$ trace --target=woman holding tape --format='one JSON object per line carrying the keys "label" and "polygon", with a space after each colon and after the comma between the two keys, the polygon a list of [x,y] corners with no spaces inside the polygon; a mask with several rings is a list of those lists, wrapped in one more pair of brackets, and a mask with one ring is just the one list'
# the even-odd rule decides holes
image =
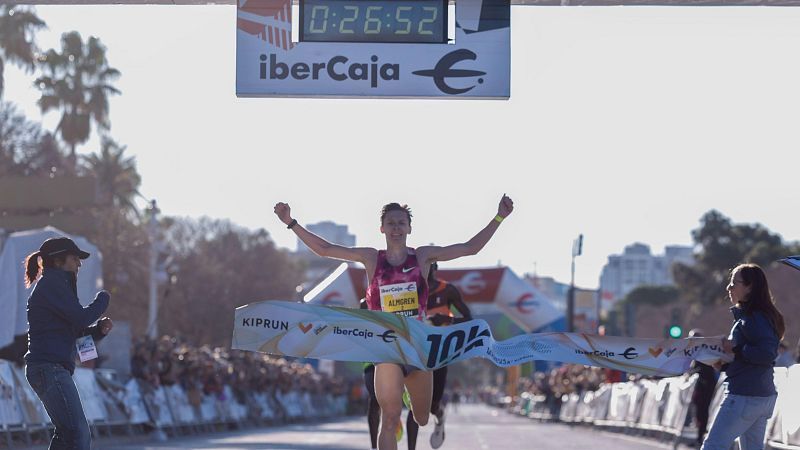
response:
{"label": "woman holding tape", "polygon": [[[421,320],[425,319],[428,294],[427,277],[431,264],[438,261],[445,261],[476,254],[486,245],[501,223],[513,210],[513,200],[504,194],[499,203],[496,216],[480,231],[467,242],[445,246],[408,247],[407,238],[411,231],[411,211],[407,206],[396,203],[387,204],[382,209],[380,217],[380,232],[385,235],[386,250],[364,247],[346,247],[331,243],[305,229],[292,217],[289,205],[285,203],[276,203],[274,211],[280,220],[296,233],[299,239],[319,256],[348,261],[358,262],[364,265],[369,279],[367,302],[369,309],[386,311]],[[381,410],[381,427],[378,440],[379,450],[397,450],[395,432],[401,416],[403,386],[408,390],[415,421],[422,426],[428,423],[432,397],[432,372],[420,370],[414,367],[388,363],[376,364],[375,375],[375,391]],[[415,289],[407,289],[412,284]]]}
{"label": "woman holding tape", "polygon": [[725,395],[702,449],[707,450],[728,450],[738,436],[742,450],[763,449],[767,422],[773,412],[777,397],[773,379],[773,368],[779,345],[785,331],[784,318],[775,305],[763,270],[756,264],[742,264],[733,269],[727,289],[730,300],[734,305],[731,309],[734,317],[734,323],[729,336],[723,343],[725,351],[733,354],[733,361],[721,368],[727,374]]}
{"label": "woman holding tape", "polygon": [[78,346],[83,350],[94,350],[94,341],[101,339],[110,332],[113,326],[111,319],[107,317],[97,320],[109,305],[110,295],[104,291],[98,292],[94,301],[84,309],[77,296],[77,276],[82,261],[90,256],[67,237],[55,237],[43,242],[39,250],[29,255],[25,261],[25,286],[35,285],[29,298],[27,308],[29,349],[25,357],[26,365],[25,372],[27,380],[43,404],[55,428],[49,449],[90,450],[91,434],[76,386],[72,378]]}

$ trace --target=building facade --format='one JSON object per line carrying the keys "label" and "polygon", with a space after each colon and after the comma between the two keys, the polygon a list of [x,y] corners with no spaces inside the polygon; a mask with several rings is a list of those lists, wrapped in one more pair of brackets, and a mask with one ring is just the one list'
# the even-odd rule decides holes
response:
{"label": "building facade", "polygon": [[[304,278],[309,282],[314,282],[325,276],[342,262],[316,256],[302,241],[298,239],[296,255],[307,262],[307,270]],[[338,244],[343,246],[352,247],[356,245],[356,239],[355,235],[349,233],[347,225],[340,225],[330,221],[324,221],[318,223],[305,225],[306,229],[311,232],[334,244]]]}
{"label": "building facade", "polygon": [[623,254],[609,256],[607,264],[603,267],[600,279],[600,289],[605,305],[609,305],[623,298],[630,292],[637,287],[645,285],[653,285],[658,286],[673,285],[672,266],[676,263],[690,265],[694,264],[693,248],[689,246],[666,246],[664,255],[653,255],[648,245],[640,243],[635,243],[625,247]]}
{"label": "building facade", "polygon": [[[355,235],[349,233],[347,225],[340,225],[330,221],[324,221],[319,223],[304,225],[307,230],[317,235],[330,242],[344,246],[351,247],[355,246],[356,240]],[[297,241],[297,254],[302,255],[314,254],[309,248],[299,239]]]}

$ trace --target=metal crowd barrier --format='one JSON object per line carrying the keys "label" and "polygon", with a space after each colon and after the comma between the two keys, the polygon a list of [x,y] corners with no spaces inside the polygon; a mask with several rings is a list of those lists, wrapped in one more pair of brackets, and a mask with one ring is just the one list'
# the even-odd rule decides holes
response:
{"label": "metal crowd barrier", "polygon": [[[346,413],[347,397],[328,394],[313,395],[308,392],[293,391],[279,392],[274,395],[263,392],[247,393],[244,398],[236,399],[232,387],[224,386],[220,395],[193,393],[193,400],[180,385],[154,387],[134,378],[123,385],[114,379],[114,371],[77,368],[73,377],[81,397],[86,415],[94,435],[101,436],[105,430],[110,435],[112,428],[123,429],[130,435],[136,427],[146,427],[170,435],[177,435],[202,431],[214,431],[217,426],[243,426],[247,424],[265,424],[286,421],[297,421],[342,415]],[[20,437],[30,446],[33,434],[42,432],[50,436],[52,425],[42,405],[25,378],[23,368],[0,359],[0,431],[4,436],[0,447],[13,448],[15,436]]]}
{"label": "metal crowd barrier", "polygon": [[800,364],[796,364],[788,368],[776,368],[775,375],[776,387],[779,393],[775,411],[767,428],[767,443],[771,448],[778,449],[796,450],[800,449],[800,405],[797,401],[800,397]]}
{"label": "metal crowd barrier", "polygon": [[[637,381],[602,385],[598,390],[564,395],[559,408],[552,397],[522,393],[519,404],[511,411],[538,420],[550,420],[573,424],[589,424],[596,427],[607,427],[630,433],[637,432],[661,436],[671,440],[675,448],[682,440],[696,437],[697,431],[693,424],[687,425],[692,398],[698,375],[697,374],[653,380],[644,379]],[[800,364],[788,368],[775,368],[775,384],[779,394],[775,411],[767,426],[766,444],[768,448],[786,450],[800,450],[800,406],[797,400],[800,396]],[[724,394],[724,376],[719,379],[710,408],[709,427],[718,411]]]}

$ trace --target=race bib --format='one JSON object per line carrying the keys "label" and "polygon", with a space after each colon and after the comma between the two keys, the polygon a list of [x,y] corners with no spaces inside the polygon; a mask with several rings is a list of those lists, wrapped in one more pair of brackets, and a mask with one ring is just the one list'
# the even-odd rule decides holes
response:
{"label": "race bib", "polygon": [[98,358],[98,355],[94,340],[91,335],[87,335],[76,340],[76,345],[78,354],[81,362],[85,362],[94,359]]}
{"label": "race bib", "polygon": [[408,317],[413,317],[419,315],[419,301],[416,282],[406,282],[403,283],[379,286],[381,302],[381,307],[383,311],[397,314]]}

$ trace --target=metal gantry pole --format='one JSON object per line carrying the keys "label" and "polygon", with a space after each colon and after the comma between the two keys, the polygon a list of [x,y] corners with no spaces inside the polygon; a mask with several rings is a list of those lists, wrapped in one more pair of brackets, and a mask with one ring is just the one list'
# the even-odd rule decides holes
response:
{"label": "metal gantry pole", "polygon": [[601,326],[602,294],[602,284],[597,291],[596,296],[596,323],[595,332],[600,335]]}
{"label": "metal gantry pole", "polygon": [[567,332],[575,332],[574,326],[575,290],[575,258],[582,254],[582,249],[583,235],[581,233],[573,243],[571,263],[571,279],[567,302]]}

